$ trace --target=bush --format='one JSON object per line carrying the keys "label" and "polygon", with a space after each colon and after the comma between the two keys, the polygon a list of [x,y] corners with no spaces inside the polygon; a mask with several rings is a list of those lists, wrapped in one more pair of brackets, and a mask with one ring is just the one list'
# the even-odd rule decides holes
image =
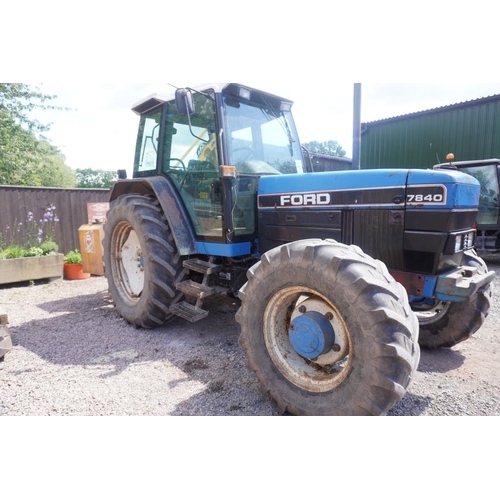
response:
{"label": "bush", "polygon": [[40,246],[41,249],[43,253],[43,255],[48,255],[53,254],[58,252],[58,244],[53,241],[44,241]]}

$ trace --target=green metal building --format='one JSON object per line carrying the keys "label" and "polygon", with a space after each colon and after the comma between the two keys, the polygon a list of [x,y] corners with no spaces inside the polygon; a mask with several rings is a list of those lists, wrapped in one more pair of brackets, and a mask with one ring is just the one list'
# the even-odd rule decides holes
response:
{"label": "green metal building", "polygon": [[362,124],[361,137],[361,169],[397,168],[431,168],[436,164],[446,162],[446,154],[453,153],[457,161],[500,158],[500,94],[452,105]]}

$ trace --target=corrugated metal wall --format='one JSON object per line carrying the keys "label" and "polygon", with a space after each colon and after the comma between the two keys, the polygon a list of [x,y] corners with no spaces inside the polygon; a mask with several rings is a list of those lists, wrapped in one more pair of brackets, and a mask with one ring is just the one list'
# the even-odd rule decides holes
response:
{"label": "corrugated metal wall", "polygon": [[395,118],[362,124],[361,161],[361,169],[396,168],[432,168],[434,164],[446,162],[447,153],[453,153],[457,161],[484,159],[500,157],[500,95],[497,95],[463,103]]}
{"label": "corrugated metal wall", "polygon": [[40,221],[50,205],[55,206],[59,221],[56,225],[56,241],[59,246],[59,252],[64,253],[79,247],[79,239],[78,230],[82,224],[88,224],[87,209],[87,203],[108,202],[110,190],[106,189],[73,189],[39,188],[4,186],[0,186],[0,233],[6,234],[6,227],[14,228],[19,232],[19,237],[23,238],[29,211],[33,213],[35,220]]}

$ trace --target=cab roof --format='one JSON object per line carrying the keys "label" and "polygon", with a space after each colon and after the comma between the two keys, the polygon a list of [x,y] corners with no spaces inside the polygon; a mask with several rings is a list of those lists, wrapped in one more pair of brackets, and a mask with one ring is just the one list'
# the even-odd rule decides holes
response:
{"label": "cab roof", "polygon": [[[136,114],[141,115],[167,102],[175,99],[175,92],[170,93],[154,93],[144,98],[133,105],[132,109]],[[186,88],[201,92],[211,89],[216,93],[220,93],[224,90],[232,86],[236,88],[243,87],[248,90],[272,97],[288,103],[293,104],[293,101],[283,98],[277,96],[245,85],[234,83],[208,83]]]}

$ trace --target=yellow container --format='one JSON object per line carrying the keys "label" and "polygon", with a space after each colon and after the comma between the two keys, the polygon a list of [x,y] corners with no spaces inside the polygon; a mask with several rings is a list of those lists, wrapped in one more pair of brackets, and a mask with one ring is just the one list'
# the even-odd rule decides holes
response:
{"label": "yellow container", "polygon": [[104,229],[102,224],[90,224],[88,225],[82,225],[79,229],[80,252],[81,252],[83,264],[83,269],[85,273],[89,273],[93,275],[100,276],[104,276],[103,250],[102,241],[104,237]]}

